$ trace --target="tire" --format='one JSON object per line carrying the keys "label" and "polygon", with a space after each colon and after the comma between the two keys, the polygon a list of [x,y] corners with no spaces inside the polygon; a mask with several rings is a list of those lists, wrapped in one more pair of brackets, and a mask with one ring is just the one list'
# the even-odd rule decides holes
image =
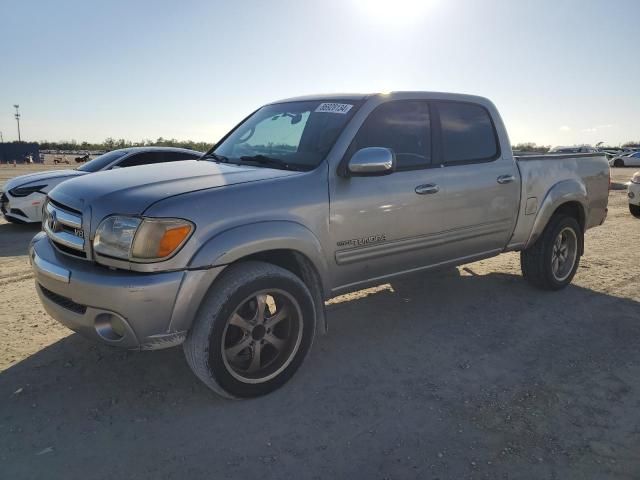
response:
{"label": "tire", "polygon": [[613,166],[616,167],[624,167],[624,161],[620,159],[616,159],[614,162]]}
{"label": "tire", "polygon": [[634,217],[639,218],[640,218],[640,207],[639,205],[629,204],[629,208],[630,212]]}
{"label": "tire", "polygon": [[304,360],[310,349],[315,335],[316,314],[312,294],[299,277],[282,268],[265,262],[247,261],[228,267],[216,281],[203,300],[183,346],[187,362],[197,377],[216,393],[227,398],[250,398],[267,394],[282,386],[292,377]]}
{"label": "tire", "polygon": [[[521,268],[524,278],[535,287],[545,290],[559,290],[567,286],[572,280],[579,266],[581,251],[583,243],[583,232],[575,218],[562,214],[558,214],[553,216],[540,237],[532,246],[521,252]],[[566,247],[566,253],[561,253],[554,257],[554,251],[558,251],[558,240],[561,234],[567,240]],[[566,262],[561,262],[564,256]],[[554,258],[557,258],[557,263],[554,263]],[[562,239],[560,243],[564,245]]]}

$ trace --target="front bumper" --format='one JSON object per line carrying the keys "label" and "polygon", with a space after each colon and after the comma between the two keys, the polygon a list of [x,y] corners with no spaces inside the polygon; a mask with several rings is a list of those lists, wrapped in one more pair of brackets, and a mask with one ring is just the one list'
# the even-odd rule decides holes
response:
{"label": "front bumper", "polygon": [[0,192],[0,213],[8,220],[12,220],[21,223],[32,223],[41,221],[40,209],[45,197],[42,193],[34,193],[28,197],[20,197],[22,198],[11,197],[5,192]]}
{"label": "front bumper", "polygon": [[178,345],[184,340],[203,297],[211,284],[223,267],[200,270],[189,270],[154,273],[139,273],[121,270],[112,270],[88,261],[72,258],[57,251],[44,233],[40,233],[33,239],[29,248],[29,254],[36,281],[36,290],[47,313],[67,327],[85,336],[104,343],[131,349],[157,349]]}
{"label": "front bumper", "polygon": [[630,182],[628,188],[627,192],[629,203],[631,204],[640,206],[640,184]]}

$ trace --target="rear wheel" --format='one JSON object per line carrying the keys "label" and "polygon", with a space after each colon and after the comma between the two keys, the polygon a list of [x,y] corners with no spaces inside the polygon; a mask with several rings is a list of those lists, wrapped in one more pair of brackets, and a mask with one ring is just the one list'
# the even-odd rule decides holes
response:
{"label": "rear wheel", "polygon": [[639,205],[629,204],[629,209],[631,214],[635,217],[640,218],[640,207]]}
{"label": "rear wheel", "polygon": [[184,344],[184,349],[187,361],[194,372],[206,385],[220,395],[230,398],[244,398],[264,395],[280,387],[291,378],[306,356],[311,346],[315,331],[315,311],[311,294],[304,283],[291,272],[271,264],[260,262],[247,262],[231,266],[222,274],[201,305],[193,326]]}
{"label": "rear wheel", "polygon": [[575,219],[566,215],[555,215],[549,222],[543,233],[533,246],[521,252],[521,267],[523,275],[532,285],[545,290],[558,290],[567,286],[573,278],[579,265],[581,247],[583,239],[582,229]]}

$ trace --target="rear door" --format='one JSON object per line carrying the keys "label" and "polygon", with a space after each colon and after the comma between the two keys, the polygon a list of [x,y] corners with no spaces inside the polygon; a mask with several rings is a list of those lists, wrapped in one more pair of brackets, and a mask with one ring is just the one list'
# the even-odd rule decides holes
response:
{"label": "rear door", "polygon": [[432,103],[434,113],[441,174],[439,181],[442,209],[442,230],[446,232],[449,240],[444,255],[449,260],[469,258],[497,252],[506,246],[515,227],[520,197],[520,176],[511,152],[501,152],[497,131],[489,111],[479,104],[454,101],[437,101]]}

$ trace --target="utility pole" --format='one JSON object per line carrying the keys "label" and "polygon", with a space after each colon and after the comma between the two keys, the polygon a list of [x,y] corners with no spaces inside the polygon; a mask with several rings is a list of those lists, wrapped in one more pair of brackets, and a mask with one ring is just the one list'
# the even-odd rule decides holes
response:
{"label": "utility pole", "polygon": [[18,104],[14,104],[14,108],[16,109],[15,118],[17,122],[18,134],[18,141],[21,142],[20,123],[20,118],[21,116],[19,112],[19,106]]}

